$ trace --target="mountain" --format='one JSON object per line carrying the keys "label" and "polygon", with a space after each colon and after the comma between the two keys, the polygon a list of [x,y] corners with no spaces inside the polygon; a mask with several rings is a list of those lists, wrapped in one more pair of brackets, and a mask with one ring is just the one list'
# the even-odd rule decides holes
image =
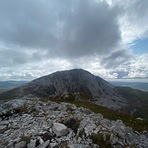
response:
{"label": "mountain", "polygon": [[[46,97],[63,99],[82,100],[88,101],[111,109],[116,110],[122,111],[126,113],[134,115],[137,112],[139,112],[139,108],[142,108],[142,104],[143,105],[147,102],[145,93],[141,91],[140,92],[139,96],[134,96],[137,94],[133,93],[129,94],[128,89],[123,88],[119,87],[116,87],[99,77],[91,74],[91,73],[82,69],[74,69],[72,70],[62,71],[53,73],[49,75],[36,79],[22,86],[8,91],[1,94],[0,93],[0,98],[1,100],[8,99],[12,99],[17,97],[21,97],[30,94],[32,94],[38,97]],[[144,106],[144,111],[141,112],[147,111],[145,107]],[[143,100],[140,96],[144,96]],[[140,115],[143,117],[141,114],[137,114]]]}
{"label": "mountain", "polygon": [[87,71],[80,69],[74,69],[72,70],[56,72],[51,74],[34,80],[29,83],[25,84],[24,86],[13,89],[7,92],[2,94],[3,98],[13,98],[23,96],[28,94],[32,94],[38,97],[47,97],[51,96],[58,97],[65,97],[70,94],[75,95],[75,98],[89,100],[101,105],[111,108],[116,109],[126,105],[126,100],[118,94],[115,87],[107,82],[101,78],[93,75]]}

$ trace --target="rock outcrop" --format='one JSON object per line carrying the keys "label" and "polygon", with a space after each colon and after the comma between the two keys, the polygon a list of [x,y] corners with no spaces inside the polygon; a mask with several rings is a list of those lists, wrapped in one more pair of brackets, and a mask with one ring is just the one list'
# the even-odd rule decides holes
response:
{"label": "rock outcrop", "polygon": [[[0,104],[1,111],[0,114],[0,148],[13,148],[17,147],[38,148],[44,148],[48,147],[55,148],[69,148],[96,148],[100,147],[103,148],[107,147],[122,148],[128,147],[131,148],[135,147],[140,148],[148,148],[148,136],[147,132],[142,134],[136,131],[129,127],[125,126],[121,120],[113,121],[104,118],[102,114],[96,114],[89,110],[82,107],[79,108],[74,105],[67,103],[56,103],[49,101],[45,102],[38,98],[31,96],[27,96],[18,100],[15,100]],[[14,104],[16,101],[18,106],[13,106],[12,103]],[[18,103],[19,100],[22,103]],[[11,106],[11,108],[8,107]]]}

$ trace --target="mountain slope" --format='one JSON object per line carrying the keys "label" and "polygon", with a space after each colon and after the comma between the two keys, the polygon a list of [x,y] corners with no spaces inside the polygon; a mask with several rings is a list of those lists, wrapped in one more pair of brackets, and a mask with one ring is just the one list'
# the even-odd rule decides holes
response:
{"label": "mountain slope", "polygon": [[131,115],[133,115],[137,117],[143,117],[148,119],[148,92],[140,91],[142,90],[135,89],[128,87],[117,87],[118,92],[125,98],[127,99],[129,105],[124,108],[125,111]]}

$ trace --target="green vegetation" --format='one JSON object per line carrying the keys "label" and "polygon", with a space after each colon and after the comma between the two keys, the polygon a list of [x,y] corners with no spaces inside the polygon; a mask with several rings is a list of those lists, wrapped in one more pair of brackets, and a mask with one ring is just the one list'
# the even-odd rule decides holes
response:
{"label": "green vegetation", "polygon": [[68,143],[67,141],[62,141],[59,146],[59,148],[69,148]]}
{"label": "green vegetation", "polygon": [[77,118],[71,118],[67,121],[63,123],[67,126],[67,127],[72,129],[76,135],[79,125],[80,125],[80,120]]}
{"label": "green vegetation", "polygon": [[99,134],[91,133],[93,134],[89,137],[92,139],[93,143],[97,144],[98,145],[100,146],[98,147],[105,148],[111,148],[111,145],[109,140],[111,139],[109,139],[110,137],[105,140],[103,138],[103,134],[101,133],[97,133]]}
{"label": "green vegetation", "polygon": [[22,139],[19,141],[25,141],[27,143],[25,144],[30,143],[30,139],[31,141],[30,137],[24,136],[20,138]]}
{"label": "green vegetation", "polygon": [[28,111],[28,106],[24,105],[19,107],[8,111],[0,114],[0,117],[4,117],[2,116],[8,117],[14,114],[21,114]]}
{"label": "green vegetation", "polygon": [[79,137],[81,137],[82,138],[84,134],[86,136],[84,128],[83,129],[79,131]]}
{"label": "green vegetation", "polygon": [[94,112],[97,113],[101,113],[104,117],[109,119],[111,120],[115,120],[119,119],[123,121],[124,124],[128,126],[133,128],[133,129],[138,131],[140,132],[145,130],[148,131],[148,121],[146,120],[140,121],[142,120],[137,120],[137,119],[126,114],[115,111],[112,110],[105,107],[100,106],[87,101],[77,101],[70,99],[71,100],[67,99],[69,98],[65,99],[50,98],[46,98],[46,102],[48,100],[59,103],[61,102],[65,102],[69,103],[74,104],[78,107],[82,107],[81,106],[85,108],[89,109]]}
{"label": "green vegetation", "polygon": [[146,92],[139,90],[128,87],[117,87],[118,92],[125,98],[127,98],[129,102],[130,106],[130,107],[135,108],[138,110],[133,114],[135,117],[142,117],[148,119],[148,92]]}

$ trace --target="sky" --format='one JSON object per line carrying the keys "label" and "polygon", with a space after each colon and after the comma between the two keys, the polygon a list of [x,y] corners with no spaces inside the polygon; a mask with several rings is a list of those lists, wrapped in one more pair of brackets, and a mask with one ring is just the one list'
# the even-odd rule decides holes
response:
{"label": "sky", "polygon": [[56,71],[66,70],[76,68],[81,68],[86,70],[105,79],[148,79],[148,4],[148,0],[67,0],[0,0],[0,81],[9,80],[31,80],[41,76],[49,74]]}

